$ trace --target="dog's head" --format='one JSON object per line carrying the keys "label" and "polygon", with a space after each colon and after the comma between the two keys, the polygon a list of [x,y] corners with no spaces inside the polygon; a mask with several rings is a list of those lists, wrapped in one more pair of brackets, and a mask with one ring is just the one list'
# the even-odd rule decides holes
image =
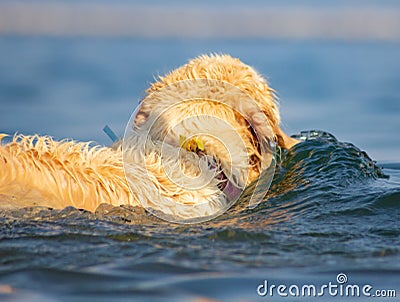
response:
{"label": "dog's head", "polygon": [[[262,154],[260,148],[260,139],[266,139],[271,142],[277,142],[280,147],[289,148],[297,142],[285,134],[279,126],[280,116],[276,97],[274,91],[254,69],[239,60],[228,55],[204,55],[190,61],[185,65],[162,77],[147,90],[147,95],[142,101],[134,122],[136,127],[142,127],[147,123],[157,123],[152,134],[157,139],[165,139],[169,143],[176,146],[182,146],[182,137],[188,138],[189,144],[191,138],[201,141],[204,146],[204,153],[219,159],[223,166],[227,159],[227,150],[220,144],[229,144],[238,149],[245,148],[249,158],[251,167],[248,181],[252,181],[261,171]],[[229,152],[235,151],[230,148]],[[246,178],[242,175],[241,179]]]}
{"label": "dog's head", "polygon": [[274,92],[254,69],[238,60],[227,55],[198,56],[187,64],[158,79],[147,91],[147,95],[140,104],[134,120],[134,129],[147,133],[153,141],[162,141],[173,147],[195,153],[200,157],[207,158],[208,165],[212,170],[216,165],[222,172],[223,178],[228,179],[236,188],[242,188],[258,177],[264,167],[268,167],[271,160],[272,155],[269,151],[271,146],[275,143],[284,148],[290,148],[296,141],[285,135],[279,126],[280,116],[276,98]]}

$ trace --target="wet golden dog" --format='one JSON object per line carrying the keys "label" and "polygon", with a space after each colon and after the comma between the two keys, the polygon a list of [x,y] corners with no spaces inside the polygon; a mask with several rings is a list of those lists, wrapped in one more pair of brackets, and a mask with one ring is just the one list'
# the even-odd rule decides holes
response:
{"label": "wet golden dog", "polygon": [[[111,147],[93,147],[86,143],[71,141],[55,141],[48,137],[16,135],[11,143],[0,145],[0,203],[21,206],[41,205],[56,208],[72,206],[93,211],[102,203],[116,204],[145,205],[156,209],[162,204],[171,214],[186,218],[208,215],[212,214],[227,202],[227,194],[223,193],[221,182],[230,181],[235,187],[242,188],[258,177],[263,167],[263,162],[268,166],[271,156],[262,151],[264,143],[276,142],[281,148],[289,148],[297,142],[285,134],[279,126],[280,116],[274,92],[254,69],[238,60],[227,55],[200,56],[163,77],[150,86],[128,130],[124,140]],[[178,205],[205,204],[193,213],[182,210]]]}

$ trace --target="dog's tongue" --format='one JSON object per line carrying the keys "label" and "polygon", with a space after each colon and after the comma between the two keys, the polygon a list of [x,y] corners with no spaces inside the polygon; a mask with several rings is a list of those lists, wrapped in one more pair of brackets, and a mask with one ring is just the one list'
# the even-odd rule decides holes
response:
{"label": "dog's tongue", "polygon": [[225,187],[223,190],[223,191],[227,197],[229,201],[235,200],[239,197],[242,192],[242,190],[241,190],[235,186],[228,180],[227,181]]}
{"label": "dog's tongue", "polygon": [[203,151],[198,151],[197,154],[201,157],[207,156],[208,160],[208,164],[211,169],[215,169],[218,174],[217,174],[216,178],[220,180],[221,180],[221,182],[218,186],[221,191],[224,192],[227,197],[228,201],[232,201],[237,199],[240,195],[242,192],[242,190],[235,186],[226,176],[220,165],[218,165],[215,159],[211,157],[206,155]]}

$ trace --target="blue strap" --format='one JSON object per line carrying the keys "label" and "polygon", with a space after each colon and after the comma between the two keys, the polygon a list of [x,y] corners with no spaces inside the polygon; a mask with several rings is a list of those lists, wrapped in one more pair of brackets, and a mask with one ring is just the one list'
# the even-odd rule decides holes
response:
{"label": "blue strap", "polygon": [[117,135],[116,135],[108,125],[106,125],[103,129],[103,130],[112,141],[112,142],[116,142],[118,139]]}

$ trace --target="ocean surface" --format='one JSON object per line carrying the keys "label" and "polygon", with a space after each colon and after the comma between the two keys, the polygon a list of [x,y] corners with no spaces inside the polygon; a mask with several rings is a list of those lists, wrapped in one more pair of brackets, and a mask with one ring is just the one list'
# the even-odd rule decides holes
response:
{"label": "ocean surface", "polygon": [[[314,301],[397,301],[400,294],[400,74],[400,43],[266,40],[157,40],[133,39],[14,37],[0,37],[0,132],[50,135],[57,139],[68,138],[93,141],[106,145],[111,142],[101,129],[107,124],[120,135],[146,88],[154,79],[200,54],[213,52],[230,54],[253,66],[265,76],[280,95],[283,127],[288,133],[295,134],[307,129],[321,129],[333,134],[336,138],[326,135],[306,140],[282,155],[272,184],[264,201],[252,211],[246,207],[253,186],[248,187],[239,202],[223,216],[205,223],[187,226],[167,223],[147,214],[141,208],[100,206],[94,213],[72,208],[57,210],[38,207],[14,210],[0,210],[0,301]],[[276,291],[263,297],[258,295],[257,288],[265,283],[284,286],[312,284],[319,288],[325,284],[372,285],[371,296],[378,290],[396,289],[397,297],[376,298],[334,296],[327,293],[319,297],[279,297]],[[348,278],[345,283],[339,276]]]}

